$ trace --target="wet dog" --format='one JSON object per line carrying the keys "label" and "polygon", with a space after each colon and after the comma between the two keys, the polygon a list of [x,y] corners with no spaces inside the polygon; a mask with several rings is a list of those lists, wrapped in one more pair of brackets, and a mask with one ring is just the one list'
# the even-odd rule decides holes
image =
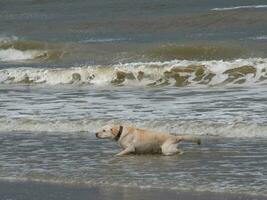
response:
{"label": "wet dog", "polygon": [[117,141],[119,145],[124,149],[114,156],[120,156],[129,154],[134,153],[140,154],[151,153],[161,153],[164,155],[172,155],[183,152],[177,148],[177,144],[182,141],[186,141],[195,143],[200,144],[201,140],[198,138],[191,136],[178,136],[172,135],[168,133],[156,132],[151,130],[136,128],[131,126],[113,125],[106,125],[97,132],[96,135],[97,138],[109,138]]}

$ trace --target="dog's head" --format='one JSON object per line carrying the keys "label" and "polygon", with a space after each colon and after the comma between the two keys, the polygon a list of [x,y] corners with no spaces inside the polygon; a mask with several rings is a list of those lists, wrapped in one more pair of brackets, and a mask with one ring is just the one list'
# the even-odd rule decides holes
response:
{"label": "dog's head", "polygon": [[106,125],[96,132],[96,137],[99,138],[108,138],[115,139],[119,133],[120,129],[120,126],[118,125]]}

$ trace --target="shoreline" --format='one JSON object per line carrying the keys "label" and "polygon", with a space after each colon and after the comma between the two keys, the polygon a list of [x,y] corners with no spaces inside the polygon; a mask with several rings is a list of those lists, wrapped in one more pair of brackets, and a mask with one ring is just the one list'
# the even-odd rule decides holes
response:
{"label": "shoreline", "polygon": [[19,182],[11,181],[0,181],[0,193],[1,199],[6,200],[41,200],[76,199],[83,200],[87,199],[102,200],[123,199],[132,200],[130,199],[155,200],[160,200],[165,198],[169,200],[184,200],[188,199],[193,200],[243,200],[243,199],[250,200],[262,200],[267,199],[267,197],[263,196],[242,194],[223,193],[207,192],[183,191],[177,191],[164,189],[146,188],[145,189],[137,188],[116,187],[112,186],[111,187],[105,186],[89,186],[81,184],[73,185],[75,184],[46,183],[48,182],[23,181]]}

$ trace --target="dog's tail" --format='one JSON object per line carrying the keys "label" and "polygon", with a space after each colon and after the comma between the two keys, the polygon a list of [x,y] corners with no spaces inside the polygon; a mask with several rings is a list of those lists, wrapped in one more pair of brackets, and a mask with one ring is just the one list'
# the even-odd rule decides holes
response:
{"label": "dog's tail", "polygon": [[199,145],[201,144],[201,139],[193,136],[176,136],[177,142],[186,141],[187,142],[191,142],[195,143]]}

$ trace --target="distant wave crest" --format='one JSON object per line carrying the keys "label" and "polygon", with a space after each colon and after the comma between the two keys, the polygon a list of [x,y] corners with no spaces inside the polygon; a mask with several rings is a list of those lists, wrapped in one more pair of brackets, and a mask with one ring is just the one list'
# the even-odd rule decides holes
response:
{"label": "distant wave crest", "polygon": [[251,37],[248,39],[255,40],[267,40],[267,35],[261,35],[263,36]]}
{"label": "distant wave crest", "polygon": [[56,60],[60,58],[63,53],[63,49],[58,49],[49,44],[42,42],[27,40],[21,40],[17,38],[19,37],[14,36],[6,37],[0,36],[0,61],[5,62],[20,62],[36,60],[40,61],[43,60]]}
{"label": "distant wave crest", "polygon": [[34,58],[42,56],[44,53],[40,51],[32,51],[30,50],[26,51],[22,51],[10,48],[11,49],[1,50],[0,51],[0,61],[22,61],[34,59]]}
{"label": "distant wave crest", "polygon": [[130,39],[122,38],[104,38],[100,39],[94,38],[88,38],[90,39],[81,40],[80,43],[109,43],[121,41],[126,41]]}
{"label": "distant wave crest", "polygon": [[249,5],[245,6],[238,6],[230,7],[218,8],[214,8],[210,10],[217,11],[224,11],[231,10],[246,9],[254,9],[263,8],[267,8],[267,5]]}

